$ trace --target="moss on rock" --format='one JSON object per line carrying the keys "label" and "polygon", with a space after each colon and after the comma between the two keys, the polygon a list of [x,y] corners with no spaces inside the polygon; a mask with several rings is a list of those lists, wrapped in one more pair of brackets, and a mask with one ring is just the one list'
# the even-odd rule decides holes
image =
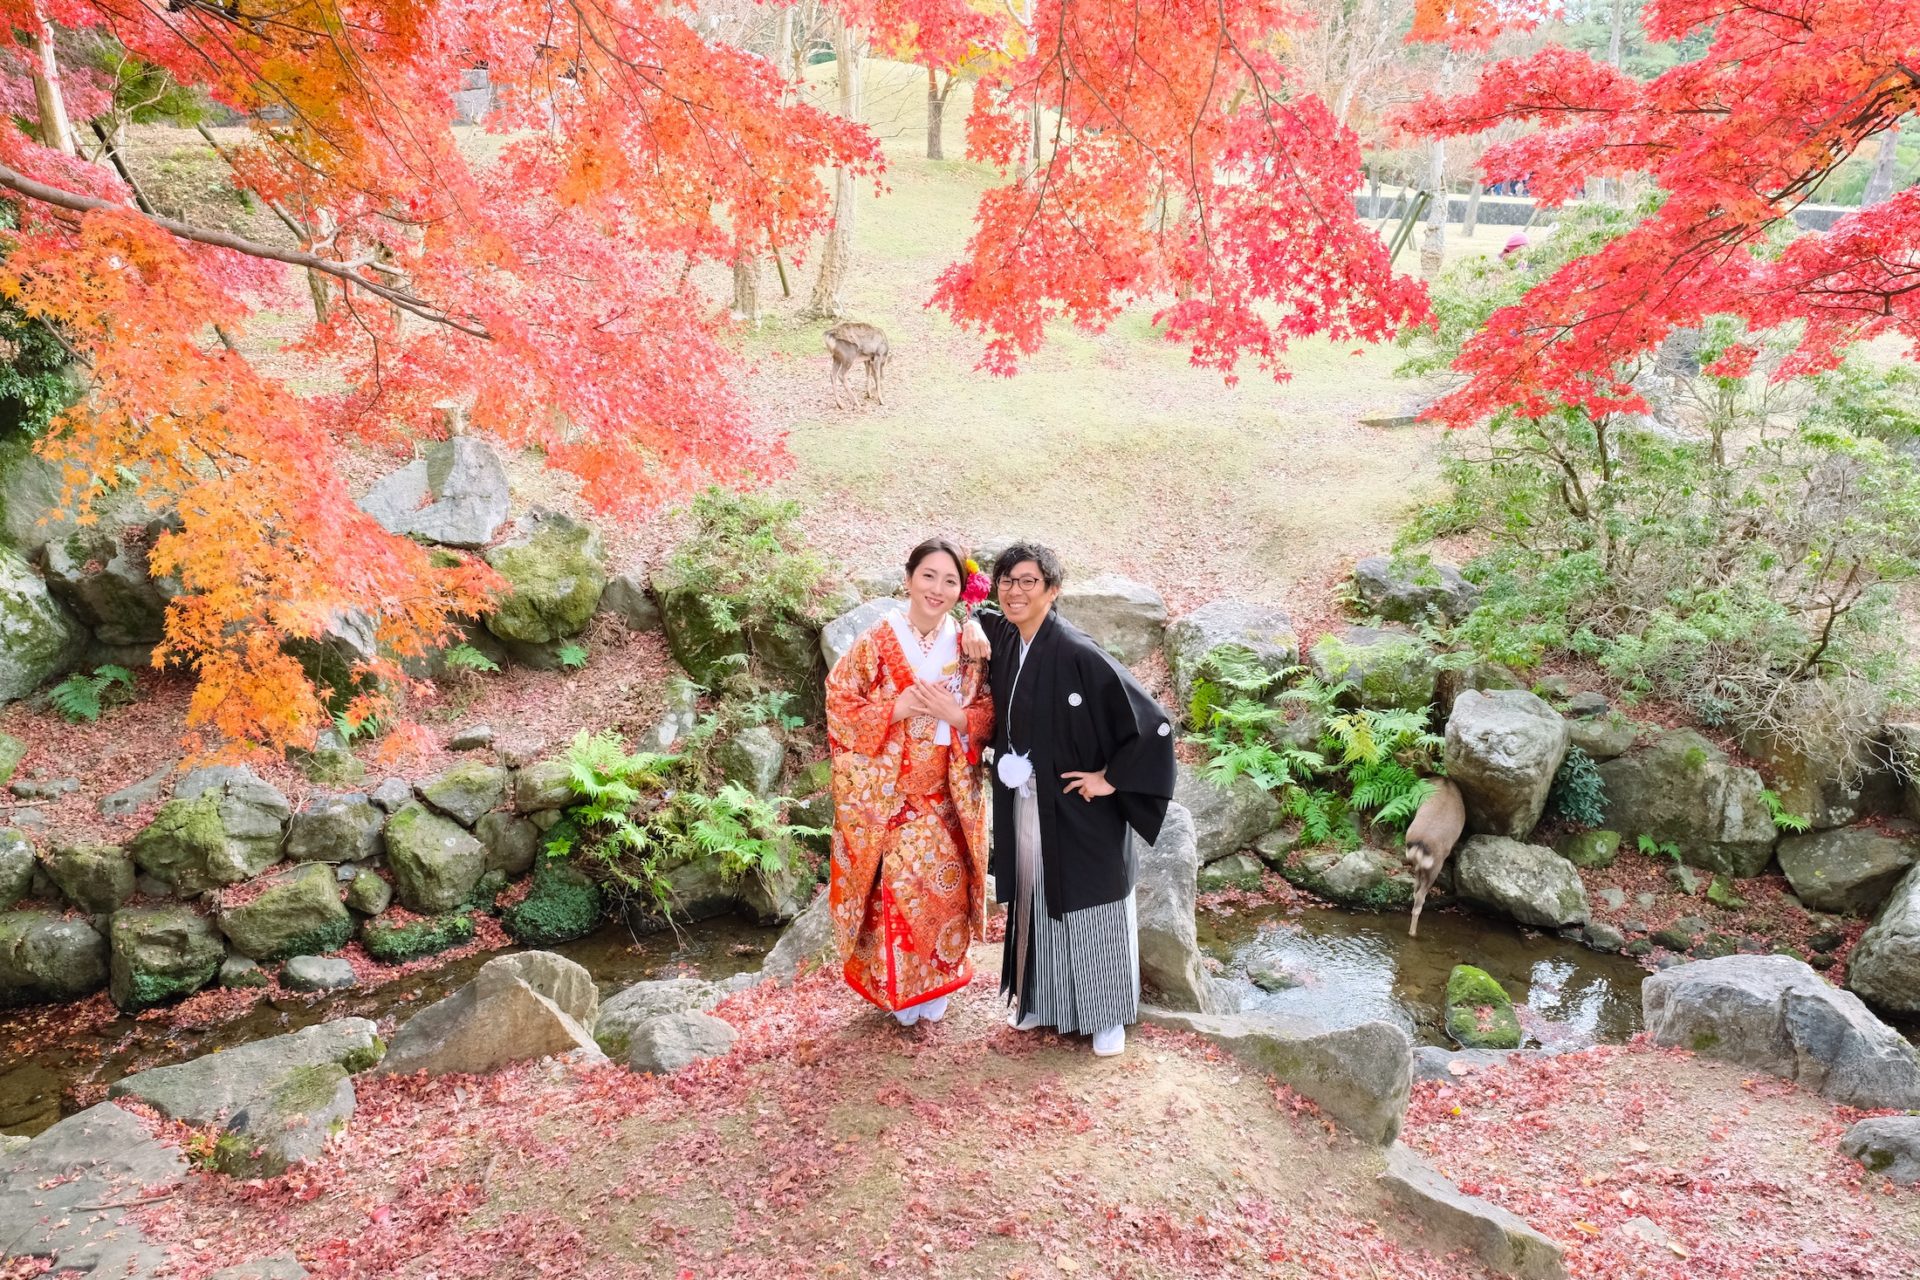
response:
{"label": "moss on rock", "polygon": [[598,926],[606,908],[602,889],[582,872],[558,859],[546,858],[536,864],[532,887],[526,898],[503,912],[503,924],[518,942],[530,946],[548,946],[585,936]]}
{"label": "moss on rock", "polygon": [[1517,1049],[1522,1041],[1521,1029],[1510,999],[1499,983],[1485,971],[1471,965],[1458,965],[1452,970],[1447,987],[1446,1004],[1448,1033],[1466,1048],[1499,1049]]}
{"label": "moss on rock", "polygon": [[474,922],[464,910],[445,915],[415,919],[402,923],[387,923],[378,918],[367,921],[360,933],[362,946],[372,958],[383,963],[400,964],[450,949],[472,939],[475,934]]}
{"label": "moss on rock", "polygon": [[593,614],[607,580],[599,538],[591,528],[562,516],[549,516],[527,537],[488,551],[486,561],[508,581],[510,589],[497,601],[495,612],[486,619],[487,628],[502,639],[538,645],[579,634]]}

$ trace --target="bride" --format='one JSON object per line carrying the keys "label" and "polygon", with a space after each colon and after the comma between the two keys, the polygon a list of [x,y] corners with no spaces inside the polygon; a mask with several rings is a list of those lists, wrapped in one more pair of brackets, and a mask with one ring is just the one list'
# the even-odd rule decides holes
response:
{"label": "bride", "polygon": [[855,991],[908,1026],[944,1017],[949,995],[972,980],[967,949],[983,933],[987,810],[979,758],[991,738],[993,711],[982,665],[963,661],[953,612],[974,568],[959,548],[945,538],[932,538],[914,548],[906,563],[908,606],[885,617],[861,635],[835,666],[827,680],[827,716],[833,775],[834,813],[829,898],[844,979]]}

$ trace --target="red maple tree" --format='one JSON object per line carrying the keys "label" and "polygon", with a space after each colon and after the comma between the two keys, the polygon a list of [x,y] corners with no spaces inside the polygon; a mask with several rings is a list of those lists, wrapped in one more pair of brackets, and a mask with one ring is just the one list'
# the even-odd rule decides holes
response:
{"label": "red maple tree", "polygon": [[1783,5],[1747,1],[1651,0],[1643,12],[1649,37],[1667,41],[1710,29],[1706,53],[1644,83],[1580,53],[1557,47],[1487,67],[1472,92],[1450,99],[1427,98],[1405,115],[1406,126],[1432,135],[1472,134],[1512,121],[1536,126],[1528,135],[1490,147],[1482,166],[1490,181],[1527,175],[1535,198],[1553,205],[1579,196],[1589,178],[1645,175],[1662,194],[1657,210],[1597,252],[1568,263],[1492,318],[1455,362],[1466,383],[1433,405],[1429,415],[1452,425],[1469,425],[1508,405],[1536,417],[1568,404],[1598,414],[1645,408],[1628,382],[1629,367],[1673,333],[1717,314],[1738,317],[1755,331],[1802,323],[1796,354],[1776,371],[1782,378],[1832,367],[1849,344],[1885,333],[1920,339],[1920,187],[1841,217],[1825,232],[1793,235],[1792,217],[1842,161],[1920,107],[1920,8],[1858,0],[1799,0]]}

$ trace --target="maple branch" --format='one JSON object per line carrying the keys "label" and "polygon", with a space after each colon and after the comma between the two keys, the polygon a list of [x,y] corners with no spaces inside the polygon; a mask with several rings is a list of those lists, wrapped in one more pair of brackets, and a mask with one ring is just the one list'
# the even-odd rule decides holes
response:
{"label": "maple branch", "polygon": [[[221,231],[197,226],[153,214],[139,214],[152,224],[181,239],[233,251],[247,256],[277,261],[334,276],[420,318],[489,341],[492,334],[476,320],[449,315],[422,298],[369,279],[344,264],[301,251],[284,249]],[[0,163],[0,186],[41,203],[83,214],[97,211],[136,212],[125,205],[57,188],[30,178]]]}

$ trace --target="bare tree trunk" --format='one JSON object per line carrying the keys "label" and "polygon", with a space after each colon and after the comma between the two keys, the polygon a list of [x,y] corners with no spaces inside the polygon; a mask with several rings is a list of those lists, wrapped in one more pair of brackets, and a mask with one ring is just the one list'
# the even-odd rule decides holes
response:
{"label": "bare tree trunk", "polygon": [[1863,192],[1861,201],[1862,207],[1868,207],[1885,201],[1890,198],[1894,188],[1900,127],[1896,123],[1882,134],[1873,169]]}
{"label": "bare tree trunk", "polygon": [[939,160],[943,158],[942,118],[946,94],[939,89],[937,72],[929,66],[927,92],[927,155],[929,159]]}
{"label": "bare tree trunk", "polygon": [[1623,34],[1625,16],[1626,0],[1612,0],[1608,63],[1616,68],[1621,67]]}
{"label": "bare tree trunk", "polygon": [[1471,239],[1475,233],[1480,204],[1484,189],[1484,184],[1476,180],[1472,185],[1467,201],[1463,221],[1463,238]]}
{"label": "bare tree trunk", "polygon": [[1423,237],[1420,257],[1422,278],[1430,281],[1436,279],[1441,270],[1444,255],[1445,231],[1449,200],[1445,182],[1444,159],[1444,140],[1434,139],[1430,144],[1430,162],[1429,185],[1434,194],[1428,213],[1426,230]]}
{"label": "bare tree trunk", "polygon": [[748,325],[757,325],[760,319],[759,300],[760,265],[757,259],[745,252],[735,257],[733,264],[734,297],[732,310]]}
{"label": "bare tree trunk", "polygon": [[801,73],[800,56],[794,47],[794,8],[790,5],[780,10],[775,43],[775,64],[782,74],[791,79],[798,79]]}
{"label": "bare tree trunk", "polygon": [[[856,198],[852,174],[843,168],[835,173],[835,213],[821,261],[820,270],[807,313],[816,318],[838,318],[841,314],[841,292],[851,264]],[[863,39],[841,19],[834,30],[839,113],[849,121],[861,119]]]}
{"label": "bare tree trunk", "polygon": [[70,156],[77,156],[78,150],[64,102],[59,69],[54,48],[52,27],[36,3],[33,9],[38,28],[28,36],[27,46],[43,144]]}

